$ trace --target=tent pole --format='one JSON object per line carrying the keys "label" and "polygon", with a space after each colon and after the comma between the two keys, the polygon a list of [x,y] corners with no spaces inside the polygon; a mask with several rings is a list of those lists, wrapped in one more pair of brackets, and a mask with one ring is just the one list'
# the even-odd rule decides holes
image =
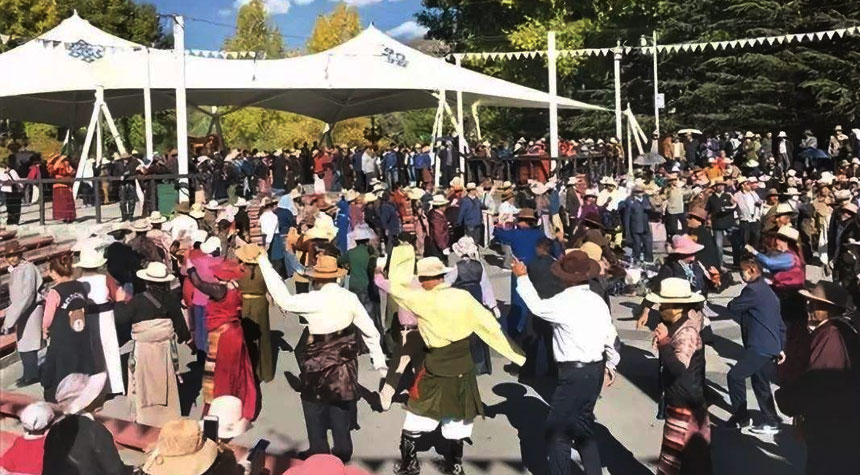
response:
{"label": "tent pole", "polygon": [[439,89],[439,102],[437,108],[436,119],[436,123],[438,126],[434,125],[434,135],[431,142],[431,154],[433,154],[433,160],[435,164],[435,185],[437,188],[440,184],[441,178],[441,163],[436,152],[436,145],[437,137],[442,135],[444,111],[444,105],[446,105],[446,91],[443,89]]}
{"label": "tent pole", "polygon": [[103,159],[103,138],[102,121],[97,119],[96,126],[96,155],[95,162],[97,166],[101,164]]}
{"label": "tent pole", "polygon": [[548,79],[550,99],[549,109],[550,123],[550,155],[553,159],[550,164],[551,170],[553,172],[557,164],[556,160],[559,155],[558,118],[557,87],[557,83],[556,62],[557,58],[556,45],[556,37],[554,31],[548,31],[548,48],[547,52],[548,62]]}
{"label": "tent pole", "polygon": [[628,179],[633,179],[633,158],[631,136],[631,120],[632,114],[629,102],[626,113],[628,119],[627,124],[627,139],[628,161]]}
{"label": "tent pole", "polygon": [[[178,171],[180,175],[188,175],[188,140],[185,66],[185,41],[184,20],[181,15],[175,15],[173,30],[174,36],[174,54],[179,64],[178,79],[175,96],[176,100],[177,142],[178,160]],[[188,178],[180,178],[179,183],[186,186],[180,187],[179,202],[189,202]]]}
{"label": "tent pole", "polygon": [[224,149],[225,145],[223,138],[221,119],[222,115],[218,113],[215,117],[215,127],[216,133],[218,140],[218,144],[219,148]]}
{"label": "tent pole", "polygon": [[[465,177],[466,163],[465,153],[467,148],[466,137],[464,131],[463,95],[462,89],[458,89],[456,92],[457,124],[457,132],[460,138],[458,142],[460,161],[459,166],[461,176]],[[462,55],[455,55],[455,62],[457,67],[462,67],[461,65]]]}
{"label": "tent pole", "polygon": [[[83,177],[85,167],[88,153],[93,140],[97,121],[98,121],[101,108],[100,107],[103,96],[103,90],[102,86],[98,86],[95,92],[95,100],[93,110],[89,124],[87,128],[87,134],[84,142],[76,172],[76,178],[80,178]],[[79,182],[75,181],[72,186],[73,199],[77,198],[77,194],[79,187]]]}
{"label": "tent pole", "polygon": [[144,89],[144,110],[146,155],[147,159],[151,160],[154,154],[153,134],[152,123],[151,83],[150,54],[148,47],[145,51],[146,59],[146,81]]}
{"label": "tent pole", "polygon": [[102,100],[101,105],[101,109],[107,123],[110,131],[114,139],[119,152],[123,155],[127,151],[123,143],[120,135],[110,112],[108,107],[106,103]]}
{"label": "tent pole", "polygon": [[618,40],[617,46],[614,51],[614,75],[615,97],[615,103],[616,137],[620,142],[622,135],[622,116],[621,93],[621,76],[620,69],[622,57],[622,49],[620,45],[620,40]]}
{"label": "tent pole", "polygon": [[482,135],[481,131],[479,118],[478,109],[479,102],[477,101],[472,104],[471,108],[471,112],[475,125],[478,142],[482,140]]}

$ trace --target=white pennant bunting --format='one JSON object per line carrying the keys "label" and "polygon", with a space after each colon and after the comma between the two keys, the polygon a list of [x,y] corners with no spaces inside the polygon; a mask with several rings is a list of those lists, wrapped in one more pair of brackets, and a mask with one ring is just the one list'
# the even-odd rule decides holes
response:
{"label": "white pennant bunting", "polygon": [[834,30],[835,35],[841,38],[843,36],[844,36],[847,31],[848,30],[844,28],[841,28],[839,29]]}
{"label": "white pennant bunting", "polygon": [[788,40],[788,36],[786,35],[778,37],[777,36],[777,41],[779,44],[783,44]]}
{"label": "white pennant bunting", "polygon": [[856,34],[858,30],[858,27],[854,26],[849,28],[846,31],[847,34],[852,35]]}
{"label": "white pennant bunting", "polygon": [[817,32],[813,34],[817,40],[822,40],[824,37],[824,33],[820,32]]}
{"label": "white pennant bunting", "polygon": [[767,36],[766,41],[769,45],[773,45],[774,41],[775,41],[775,37],[768,37]]}
{"label": "white pennant bunting", "polygon": [[0,43],[4,44],[4,45],[8,43],[11,37],[10,35],[6,35],[0,34]]}
{"label": "white pennant bunting", "polygon": [[830,30],[825,32],[825,36],[829,39],[832,39],[835,33],[835,30]]}

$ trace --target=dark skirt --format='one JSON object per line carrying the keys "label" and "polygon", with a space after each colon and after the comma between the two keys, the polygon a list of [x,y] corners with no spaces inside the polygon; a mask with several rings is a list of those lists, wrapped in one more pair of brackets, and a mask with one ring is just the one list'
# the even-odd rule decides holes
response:
{"label": "dark skirt", "polygon": [[53,220],[70,221],[75,220],[76,216],[75,201],[70,187],[66,185],[58,184],[53,187],[52,201],[53,201]]}
{"label": "dark skirt", "polygon": [[335,402],[353,401],[358,399],[357,360],[359,352],[359,341],[352,327],[339,332],[323,335],[309,335],[307,339],[302,338],[295,351],[297,361],[301,369],[302,399],[326,403]]}
{"label": "dark skirt", "polygon": [[476,375],[471,351],[469,337],[440,348],[428,349],[423,365],[410,391],[410,397],[407,404],[408,410],[414,414],[438,420],[449,419],[471,421],[478,415],[483,415],[483,407],[478,388]]}

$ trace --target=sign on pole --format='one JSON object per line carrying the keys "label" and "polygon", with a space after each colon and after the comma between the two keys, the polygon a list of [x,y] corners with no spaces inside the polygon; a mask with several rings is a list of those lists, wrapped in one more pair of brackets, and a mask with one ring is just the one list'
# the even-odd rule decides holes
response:
{"label": "sign on pole", "polygon": [[656,104],[659,109],[664,109],[665,107],[665,97],[664,93],[658,93],[656,96]]}

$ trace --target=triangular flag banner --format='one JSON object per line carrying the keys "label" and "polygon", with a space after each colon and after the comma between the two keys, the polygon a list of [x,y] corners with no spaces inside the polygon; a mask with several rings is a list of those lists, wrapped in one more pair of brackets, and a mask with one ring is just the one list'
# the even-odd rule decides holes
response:
{"label": "triangular flag banner", "polygon": [[824,37],[824,33],[822,32],[818,32],[814,33],[814,35],[817,40],[822,40]]}
{"label": "triangular flag banner", "polygon": [[739,41],[737,40],[732,40],[734,41],[729,41],[729,45],[733,48],[734,48],[738,47],[739,43]]}
{"label": "triangular flag banner", "polygon": [[786,36],[779,36],[781,37],[777,37],[777,41],[779,44],[783,44],[787,41],[788,37]]}
{"label": "triangular flag banner", "polygon": [[9,36],[11,35],[6,35],[0,34],[0,43],[4,44],[4,45],[8,43],[11,37]]}
{"label": "triangular flag banner", "polygon": [[859,29],[855,26],[848,28],[846,31],[847,34],[852,35],[856,34],[858,30]]}
{"label": "triangular flag banner", "polygon": [[601,49],[600,50],[600,55],[602,56],[606,56],[610,54],[610,48],[603,48]]}
{"label": "triangular flag banner", "polygon": [[834,30],[834,32],[836,35],[836,36],[840,37],[844,36],[847,31],[847,29],[843,28],[839,29]]}
{"label": "triangular flag banner", "polygon": [[766,41],[769,45],[773,45],[774,41],[775,41],[774,37],[768,37],[767,36]]}
{"label": "triangular flag banner", "polygon": [[236,52],[229,52],[228,54],[228,58],[231,59],[237,59],[238,57],[238,53]]}
{"label": "triangular flag banner", "polygon": [[832,39],[835,33],[835,30],[825,31],[825,35],[828,39]]}

